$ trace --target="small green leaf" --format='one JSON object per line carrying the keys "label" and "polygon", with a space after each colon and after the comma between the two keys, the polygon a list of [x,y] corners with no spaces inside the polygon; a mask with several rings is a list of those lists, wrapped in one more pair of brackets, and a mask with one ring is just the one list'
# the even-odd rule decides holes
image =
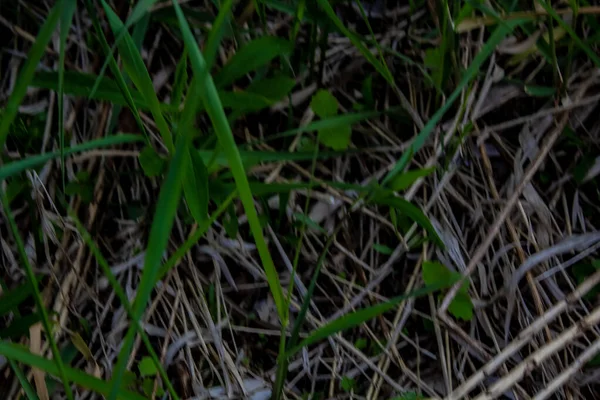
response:
{"label": "small green leaf", "polygon": [[393,249],[385,245],[378,243],[376,243],[372,246],[374,250],[382,254],[386,255],[390,255],[393,253]]}
{"label": "small green leaf", "polygon": [[311,101],[310,106],[314,113],[321,118],[326,118],[331,117],[337,115],[338,109],[338,102],[336,98],[327,90],[321,89],[314,95]]}
{"label": "small green leaf", "polygon": [[556,92],[556,88],[552,87],[541,86],[531,85],[525,85],[524,90],[528,95],[536,97],[549,97],[553,96]]}
{"label": "small green leaf", "polygon": [[350,125],[341,125],[334,128],[324,129],[318,130],[318,139],[322,144],[331,148],[338,151],[346,150],[350,143],[351,136],[352,130]]}
{"label": "small green leaf", "polygon": [[448,307],[448,310],[454,317],[462,319],[466,321],[470,321],[473,316],[473,304],[469,295],[465,292],[459,291],[454,298]]}
{"label": "small green leaf", "polygon": [[408,188],[418,179],[426,176],[433,172],[436,168],[432,167],[429,168],[407,171],[395,177],[390,184],[390,188],[394,191],[399,191],[404,190]]}
{"label": "small green leaf", "polygon": [[345,376],[344,376],[341,381],[341,386],[344,391],[349,392],[353,390],[355,388],[356,384],[355,380],[352,378]]}
{"label": "small green leaf", "polygon": [[235,211],[235,207],[232,205],[228,210],[227,214],[224,218],[223,225],[227,234],[231,238],[236,238],[238,233],[239,227],[238,219]]}
{"label": "small green leaf", "polygon": [[[423,280],[428,285],[432,285],[437,283],[444,284],[450,282],[455,282],[461,279],[462,275],[449,269],[441,263],[434,261],[426,261],[422,263]],[[469,280],[465,280],[459,290],[459,293],[468,293],[469,284]]]}
{"label": "small green leaf", "polygon": [[150,146],[146,146],[139,154],[139,161],[142,168],[146,176],[151,177],[156,177],[162,173],[166,165],[166,161]]}
{"label": "small green leaf", "polygon": [[263,36],[250,42],[237,51],[237,52],[221,70],[215,75],[214,80],[217,87],[227,86],[248,73],[268,63],[274,58],[281,55],[288,54],[293,47],[289,41],[273,36]]}
{"label": "small green leaf", "polygon": [[278,74],[271,78],[258,80],[254,80],[246,90],[248,92],[260,95],[268,99],[273,103],[280,100],[291,92],[296,83],[294,79],[281,74]]}
{"label": "small green leaf", "polygon": [[154,366],[153,360],[149,357],[143,357],[140,361],[138,365],[139,372],[141,377],[156,375],[157,371],[155,364]]}
{"label": "small green leaf", "polygon": [[360,338],[356,340],[354,344],[355,348],[361,350],[366,348],[368,344],[368,341],[364,338]]}
{"label": "small green leaf", "polygon": [[94,187],[88,182],[82,181],[71,181],[66,185],[65,190],[65,194],[70,196],[79,195],[81,199],[84,203],[89,204],[93,199],[93,193]]}
{"label": "small green leaf", "polygon": [[190,211],[197,223],[201,224],[207,219],[209,198],[208,173],[203,160],[195,149],[191,148],[188,150],[189,156],[189,160],[184,182],[183,187],[184,195]]}

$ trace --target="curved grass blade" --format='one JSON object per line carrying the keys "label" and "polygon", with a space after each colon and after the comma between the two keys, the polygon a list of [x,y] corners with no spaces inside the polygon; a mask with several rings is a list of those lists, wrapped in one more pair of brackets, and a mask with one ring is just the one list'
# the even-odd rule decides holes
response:
{"label": "curved grass blade", "polygon": [[425,287],[394,298],[384,303],[379,304],[361,309],[341,317],[333,321],[310,333],[310,335],[296,345],[288,349],[285,357],[289,358],[304,347],[311,345],[321,340],[329,337],[339,332],[358,326],[381,314],[394,309],[400,303],[410,298],[423,296],[451,286],[459,279],[454,279],[453,281],[429,285]]}
{"label": "curved grass blade", "polygon": [[46,338],[49,343],[54,360],[51,364],[55,364],[60,378],[64,387],[66,395],[69,400],[73,400],[73,395],[69,381],[66,376],[65,367],[63,362],[50,325],[50,320],[38,287],[37,279],[34,273],[25,250],[24,244],[21,237],[4,192],[1,188],[0,191],[0,196],[4,211],[5,216],[8,222],[10,230],[16,243],[18,252],[22,262],[25,274],[31,286],[34,299],[37,310],[41,317],[43,327],[46,333]]}
{"label": "curved grass blade", "polygon": [[443,248],[444,246],[435,229],[425,214],[416,206],[407,200],[398,197],[380,196],[376,195],[370,200],[374,203],[382,205],[386,205],[394,208],[411,218],[415,222],[427,231],[429,238],[435,242],[439,246]]}
{"label": "curved grass blade", "polygon": [[212,28],[205,47],[204,54],[207,70],[210,71],[214,63],[219,46],[224,33],[224,25],[229,22],[230,13],[233,6],[233,0],[225,0],[222,5],[217,16],[212,24]]}
{"label": "curved grass blade", "polygon": [[[191,140],[191,129],[182,128],[183,134],[179,135],[175,152],[171,160],[166,178],[161,188],[150,232],[144,266],[137,293],[132,308],[133,313],[132,324],[136,324],[141,319],[158,277],[162,258],[167,245],[179,202],[181,197],[183,177],[187,167],[187,153]],[[115,400],[117,396],[136,333],[136,328],[130,325],[122,345],[116,365],[113,371],[112,384],[109,400]]]}
{"label": "curved grass blade", "polygon": [[536,0],[552,18],[556,20],[559,25],[569,34],[578,47],[586,53],[598,68],[600,68],[600,57],[586,44],[581,40],[573,30],[558,14],[546,1],[542,0]]}
{"label": "curved grass blade", "polygon": [[26,375],[23,372],[19,366],[12,358],[8,358],[9,363],[21,385],[21,386],[29,400],[37,400],[39,399],[35,391],[27,379]]}
{"label": "curved grass blade", "polygon": [[266,244],[249,185],[239,152],[218,95],[216,86],[208,73],[207,66],[179,5],[174,1],[173,3],[178,17],[183,37],[189,52],[192,68],[203,89],[201,93],[205,107],[211,120],[220,143],[229,161],[234,178],[247,216],[251,231],[254,237],[267,279],[280,319],[285,326],[287,322],[287,307],[285,306],[283,294],[278,275]]}
{"label": "curved grass blade", "polygon": [[60,19],[64,1],[59,0],[50,11],[39,32],[33,45],[28,54],[22,70],[16,80],[15,86],[6,104],[0,123],[0,149],[3,149],[12,123],[18,112],[18,108],[26,93],[28,87],[33,78],[37,66],[45,51],[46,46],[49,42],[56,27]]}
{"label": "curved grass blade", "polygon": [[166,146],[169,152],[173,152],[174,148],[173,139],[168,125],[162,113],[161,106],[153,86],[152,81],[139,52],[135,46],[133,40],[121,21],[105,0],[101,1],[112,30],[116,35],[123,31],[123,40],[118,45],[125,69],[137,88],[148,103],[157,127]]}
{"label": "curved grass blade", "polygon": [[[120,284],[111,270],[109,265],[99,249],[94,242],[89,233],[75,214],[70,208],[67,208],[71,218],[75,223],[78,230],[84,241],[88,246],[116,294],[128,315],[133,321],[133,311],[129,302],[128,298]],[[168,391],[173,399],[178,400],[179,398],[151,343],[145,331],[139,323],[133,322],[133,325],[140,336],[149,353],[154,365],[166,386]],[[64,201],[64,205],[68,207],[68,204]]]}
{"label": "curved grass blade", "polygon": [[[58,376],[61,374],[53,361],[34,354],[20,345],[4,341],[0,341],[0,353],[8,358],[39,369],[51,375]],[[71,381],[80,386],[94,391],[101,394],[107,395],[109,387],[108,382],[87,374],[85,372],[66,366],[65,371],[66,375]],[[144,400],[145,398],[122,388],[117,399],[128,400]]]}
{"label": "curved grass blade", "polygon": [[[97,16],[92,7],[91,0],[86,0],[86,7],[90,16],[101,46],[103,51],[107,58],[106,61],[110,67],[112,72],[115,77],[118,88],[122,94],[126,103],[129,107],[140,130],[146,137],[148,135],[139,113],[132,94],[122,73],[121,72],[113,55]],[[98,91],[102,82],[100,75],[98,78],[94,78],[90,86],[90,97]],[[117,119],[119,114],[115,108],[113,111],[113,121],[111,121],[111,125]],[[136,92],[137,95],[141,98],[140,94]],[[110,128],[109,132],[113,130]]]}
{"label": "curved grass blade", "polygon": [[214,76],[214,84],[219,88],[230,84],[249,73],[266,64],[276,57],[290,53],[292,49],[292,44],[287,40],[272,36],[263,36],[248,43],[240,49],[237,52],[221,70]]}
{"label": "curved grass blade", "polygon": [[390,181],[404,169],[410,160],[411,156],[419,151],[444,115],[459,97],[462,90],[475,78],[483,64],[493,52],[498,44],[517,26],[524,22],[523,20],[511,20],[501,25],[497,26],[481,50],[475,57],[473,61],[465,72],[463,77],[455,89],[447,99],[445,103],[431,118],[425,125],[421,131],[414,139],[410,148],[405,151],[389,173],[385,177],[381,183],[386,186]]}
{"label": "curved grass blade", "polygon": [[[0,168],[0,182],[23,171],[36,167],[61,156],[61,151],[53,152],[40,154],[22,159],[23,160],[14,161]],[[64,150],[64,156],[76,153],[99,148],[120,144],[139,142],[145,141],[140,135],[126,134],[121,135],[116,135],[90,141]]]}
{"label": "curved grass blade", "polygon": [[61,154],[62,184],[64,191],[66,184],[66,178],[64,145],[64,66],[66,46],[66,42],[71,23],[76,7],[76,0],[67,0],[62,12],[60,23],[59,54],[58,76],[58,117],[59,143]]}
{"label": "curved grass blade", "polygon": [[360,52],[386,80],[390,85],[395,86],[395,82],[393,77],[386,64],[383,63],[374,56],[368,48],[364,45],[359,37],[348,29],[338,16],[327,0],[317,0],[317,2],[321,8],[339,30],[342,33],[349,38],[352,43]]}

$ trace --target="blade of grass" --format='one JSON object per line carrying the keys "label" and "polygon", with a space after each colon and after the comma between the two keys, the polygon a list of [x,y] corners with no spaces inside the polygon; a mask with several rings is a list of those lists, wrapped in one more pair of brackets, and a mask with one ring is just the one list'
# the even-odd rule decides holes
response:
{"label": "blade of grass", "polygon": [[58,375],[63,384],[66,395],[69,400],[73,400],[73,395],[69,381],[67,378],[64,365],[54,337],[47,311],[46,311],[42,297],[38,287],[38,282],[25,250],[24,244],[21,237],[7,200],[3,189],[0,189],[0,196],[4,211],[5,216],[12,234],[16,243],[17,249],[22,262],[25,274],[31,286],[33,295],[37,310],[42,319],[42,324],[46,333],[46,337],[51,349],[52,354],[58,371]]}
{"label": "blade of grass", "polygon": [[390,85],[395,86],[395,82],[393,77],[386,64],[383,63],[374,56],[368,48],[364,45],[359,37],[354,33],[350,31],[337,15],[336,13],[327,0],[317,0],[317,2],[321,8],[334,24],[343,34],[349,38],[352,43],[360,52],[386,80]]}
{"label": "blade of grass", "polygon": [[221,6],[219,12],[212,25],[212,28],[205,47],[204,53],[207,71],[210,71],[214,63],[222,37],[223,37],[225,23],[228,23],[231,10],[233,6],[233,0],[225,0]]}
{"label": "blade of grass", "polygon": [[12,123],[18,112],[18,108],[26,93],[28,87],[33,78],[37,66],[45,51],[46,46],[49,42],[56,27],[60,19],[61,13],[63,6],[63,0],[59,0],[50,11],[39,32],[28,54],[22,70],[17,78],[13,91],[7,101],[0,123],[0,149],[3,149]]}
{"label": "blade of grass", "polygon": [[[135,299],[132,307],[133,313],[131,324],[137,324],[141,319],[158,277],[162,258],[167,246],[168,241],[181,196],[183,176],[186,170],[188,158],[186,156],[191,139],[191,128],[186,131],[182,129],[184,134],[178,136],[177,145],[175,152],[170,162],[168,172],[160,191],[149,237],[142,275]],[[115,400],[117,396],[136,333],[136,326],[130,325],[122,345],[115,368],[113,369],[112,384],[109,400]]]}
{"label": "blade of grass", "polygon": [[212,225],[227,209],[231,203],[237,196],[237,190],[233,190],[229,196],[220,204],[218,208],[211,216],[208,220],[199,225],[197,229],[190,235],[183,245],[178,248],[161,268],[158,279],[161,280],[198,241],[208,230]]}
{"label": "blade of grass", "polygon": [[27,379],[27,378],[17,363],[11,358],[7,358],[9,363],[21,385],[21,386],[25,393],[28,399],[33,400],[37,400],[39,399],[35,391]]}
{"label": "blade of grass", "polygon": [[[63,205],[67,208],[70,218],[74,221],[77,228],[84,241],[90,249],[93,255],[120,301],[131,320],[135,321],[133,311],[126,294],[115,276],[111,270],[109,265],[89,233],[75,214],[66,201],[63,201]],[[156,369],[161,377],[173,399],[179,399],[179,398],[151,343],[146,333],[141,325],[136,321],[132,323],[147,349]]]}
{"label": "blade of grass", "polygon": [[[0,353],[8,358],[39,369],[49,374],[56,376],[61,374],[54,362],[43,357],[31,353],[27,349],[20,345],[4,341],[0,341]],[[108,382],[87,374],[84,372],[70,367],[66,367],[65,372],[69,379],[79,386],[89,389],[101,394],[107,395],[109,387]],[[124,400],[144,400],[144,397],[129,391],[125,389],[121,389],[118,398]]]}
{"label": "blade of grass", "polygon": [[263,36],[250,42],[241,48],[218,73],[214,76],[214,84],[219,88],[226,86],[250,72],[266,64],[275,57],[289,53],[292,49],[292,45],[289,41],[273,36]]}
{"label": "blade of grass", "polygon": [[536,0],[552,18],[556,20],[559,25],[569,34],[577,46],[588,55],[595,65],[600,69],[600,58],[588,45],[583,42],[573,30],[558,14],[546,1],[542,0]]}
{"label": "blade of grass", "polygon": [[64,191],[66,184],[66,178],[64,145],[64,66],[66,46],[66,42],[71,23],[76,7],[76,0],[68,0],[63,8],[60,23],[59,54],[59,59],[58,72],[59,76],[58,81],[58,117],[59,143],[61,154],[62,186]]}
{"label": "blade of grass", "polygon": [[[61,151],[56,152],[50,152],[27,157],[21,160],[14,161],[0,168],[0,182],[23,171],[36,167],[61,156]],[[127,134],[111,136],[86,142],[81,144],[64,150],[64,156],[76,153],[99,148],[120,144],[139,142],[145,141],[140,135]]]}
{"label": "blade of grass", "polygon": [[405,168],[412,155],[419,151],[441,119],[459,97],[462,91],[478,74],[482,65],[494,51],[496,47],[515,27],[524,22],[523,20],[511,20],[501,25],[497,26],[481,50],[475,57],[465,72],[463,77],[455,89],[447,99],[444,105],[436,111],[420,132],[414,139],[409,149],[405,151],[389,173],[385,177],[382,182],[382,185],[386,185],[399,173]]}
{"label": "blade of grass", "polygon": [[161,136],[168,151],[172,153],[174,149],[173,139],[168,125],[162,113],[161,106],[153,86],[152,80],[145,66],[140,54],[128,32],[124,29],[124,25],[105,0],[101,0],[112,30],[116,36],[119,32],[123,31],[124,36],[122,42],[118,44],[119,51],[121,55],[125,69],[128,75],[147,102]]}
{"label": "blade of grass", "polygon": [[415,297],[420,297],[451,286],[459,280],[453,278],[453,281],[431,285],[424,287],[394,298],[386,302],[364,308],[343,316],[333,321],[332,321],[312,332],[306,338],[296,345],[288,349],[285,357],[289,358],[304,347],[311,345],[321,340],[329,337],[339,332],[358,326],[381,314],[394,309],[397,305],[406,300]]}
{"label": "blade of grass", "polygon": [[183,37],[189,52],[192,68],[202,87],[201,95],[206,109],[214,127],[220,143],[228,159],[247,217],[265,272],[268,283],[282,324],[287,324],[287,309],[284,303],[283,294],[278,275],[265,241],[253,198],[239,152],[226,116],[221,104],[216,87],[208,72],[206,63],[199,49],[192,33],[178,4],[175,0],[173,3],[179,20]]}

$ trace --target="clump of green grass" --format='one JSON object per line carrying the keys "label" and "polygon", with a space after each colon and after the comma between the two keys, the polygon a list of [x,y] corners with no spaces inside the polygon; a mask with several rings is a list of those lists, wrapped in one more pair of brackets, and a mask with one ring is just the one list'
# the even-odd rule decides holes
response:
{"label": "clump of green grass", "polygon": [[[499,15],[483,5],[439,3],[434,24],[439,46],[424,50],[424,62],[398,57],[431,86],[435,108],[425,123],[403,94],[403,88],[388,57],[394,51],[381,45],[362,3],[358,2],[360,21],[365,24],[369,35],[361,36],[340,18],[333,3],[325,0],[291,2],[267,1],[249,2],[246,11],[255,13],[258,29],[248,31],[232,0],[215,3],[209,26],[197,23],[198,16],[176,1],[164,5],[160,21],[182,46],[181,58],[174,60],[174,75],[167,102],[155,91],[153,76],[140,51],[155,15],[155,0],[138,1],[124,22],[109,2],[86,0],[84,7],[72,0],[60,0],[48,13],[2,111],[0,122],[0,147],[5,147],[29,87],[56,91],[58,118],[51,136],[57,138],[58,150],[36,154],[36,149],[24,149],[28,156],[2,164],[0,182],[10,181],[0,191],[3,209],[26,279],[20,290],[5,290],[0,298],[0,317],[12,316],[11,334],[0,338],[0,354],[7,358],[28,399],[35,399],[42,388],[32,385],[22,367],[34,368],[59,379],[66,398],[73,399],[76,386],[99,393],[110,399],[135,399],[167,394],[176,400],[180,396],[163,364],[163,357],[142,326],[158,284],[162,284],[217,223],[225,226],[230,236],[252,238],[277,316],[279,333],[272,395],[275,400],[285,396],[289,363],[300,351],[352,329],[359,328],[410,300],[441,292],[463,279],[463,284],[449,311],[458,319],[471,322],[474,313],[468,280],[437,262],[422,262],[423,287],[349,311],[319,326],[305,329],[325,264],[340,234],[360,209],[370,207],[385,210],[400,245],[419,249],[444,248],[444,243],[423,209],[402,195],[420,182],[445,172],[433,166],[408,169],[450,111],[458,108],[458,119],[466,112],[467,96],[499,44],[517,29],[531,29],[531,14],[512,14],[510,6]],[[59,160],[62,184],[52,190],[64,215],[74,226],[125,311],[129,323],[112,370],[99,379],[65,357],[54,336],[62,327],[57,327],[45,301],[11,203],[24,188],[17,185],[24,173]],[[93,204],[94,189],[88,180],[87,199],[77,185],[82,175],[68,183],[68,158],[87,151],[125,146],[138,152],[139,172],[159,187],[150,222],[141,277],[132,302],[110,268],[108,258],[71,202],[73,196]],[[381,178],[366,185],[322,179],[316,176],[324,163],[363,152],[359,126],[380,118],[398,117],[401,109],[417,129],[402,153]],[[354,103],[356,112],[349,112],[342,90],[318,88],[306,102],[316,120],[299,126],[294,118],[293,92],[304,84],[295,68],[321,72],[314,85],[322,86],[323,65],[315,66],[318,52],[323,58],[329,31],[348,40],[354,51],[366,60],[371,76],[362,82],[363,101]],[[293,212],[297,235],[290,247],[294,253],[288,285],[284,285],[264,228],[270,221],[266,204],[270,196],[277,195],[285,205],[294,191],[306,194],[306,202]],[[548,43],[539,44],[540,53],[552,64],[553,87],[523,83],[528,96],[546,98],[557,95],[563,59],[557,56],[556,29],[561,28],[571,40],[566,64],[570,66],[577,48],[599,68],[600,62],[593,49],[545,1],[538,2],[547,13]],[[65,95],[110,105],[116,113],[100,137],[71,146],[67,145],[65,126]],[[70,26],[84,8],[104,62],[97,75],[65,68]],[[342,212],[334,230],[328,230],[310,218],[311,193],[318,188],[353,191],[357,194]],[[234,128],[268,112],[272,106],[288,100],[288,127],[256,142],[242,143]],[[266,163],[280,164],[306,162],[309,181],[264,183],[252,177],[251,169]],[[467,67],[458,71],[456,26],[491,26]],[[29,327],[40,320],[53,357],[40,357],[19,344]],[[322,245],[305,289],[302,285],[300,258],[310,232],[317,231]],[[269,13],[288,13],[294,18],[287,38],[273,34],[264,22]],[[44,58],[45,48],[60,26],[57,71],[35,71]],[[114,132],[120,110],[130,111],[140,133]],[[397,97],[398,106],[381,109],[373,88],[373,80]],[[182,244],[170,249],[179,216],[185,214],[192,229]],[[137,363],[141,377],[127,375],[137,336],[143,344],[144,357]],[[354,378],[344,377],[339,385],[345,393],[361,390]],[[288,141],[304,138],[308,151],[286,151]],[[35,319],[19,313],[31,296],[35,304]],[[383,257],[393,256],[394,250],[385,243],[377,243],[372,246]],[[298,41],[306,29],[311,51],[303,53]],[[222,51],[223,41],[236,43],[236,51],[226,57]],[[242,211],[249,230],[240,233],[237,213]],[[415,229],[421,230],[419,240],[406,240]],[[419,398],[419,394],[408,392],[398,398]],[[274,151],[257,150],[272,145],[283,144]],[[485,13],[485,19],[474,18],[475,13]]]}

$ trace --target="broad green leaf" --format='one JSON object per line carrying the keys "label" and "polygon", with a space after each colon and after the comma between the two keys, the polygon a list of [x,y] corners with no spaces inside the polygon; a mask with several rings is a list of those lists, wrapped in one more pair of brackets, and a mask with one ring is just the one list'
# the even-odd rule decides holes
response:
{"label": "broad green leaf", "polygon": [[[30,366],[35,367],[51,375],[58,376],[58,369],[56,365],[52,360],[33,354],[23,346],[5,341],[0,341],[0,353],[6,357]],[[69,367],[65,367],[65,374],[68,380],[84,388],[89,389],[104,395],[108,394],[110,387],[106,381],[99,379],[82,371]],[[117,398],[124,400],[144,400],[144,397],[121,388]]]}
{"label": "broad green leaf", "polygon": [[337,115],[339,105],[337,100],[328,90],[320,89],[312,98],[310,106],[314,113],[321,118],[326,118],[331,117]]}
{"label": "broad green leaf", "polygon": [[431,261],[424,261],[422,265],[422,270],[423,278],[424,282],[428,285],[432,285],[438,283],[446,283],[452,280],[453,276],[452,272],[446,267],[439,262]]}
{"label": "broad green leaf", "polygon": [[[262,262],[267,280],[281,321],[283,325],[287,324],[288,310],[284,302],[284,298],[278,274],[265,241],[253,198],[239,152],[226,116],[220,101],[215,83],[208,73],[206,62],[178,4],[175,0],[173,4],[178,17],[182,34],[190,55],[191,64],[195,75],[203,89],[200,93],[220,144],[228,159],[248,221],[252,234],[255,240],[258,252]],[[244,75],[248,70],[249,66],[261,65],[290,47],[288,42],[283,41],[265,36],[261,38],[259,44],[248,45],[241,49],[225,67],[219,72],[220,80],[216,80],[223,86],[238,78],[241,71]],[[259,46],[266,46],[262,50]]]}
{"label": "broad green leaf", "polygon": [[168,125],[162,113],[161,107],[150,76],[139,51],[128,32],[124,29],[124,25],[108,4],[103,0],[101,2],[112,30],[115,35],[123,34],[123,38],[118,44],[119,51],[122,57],[123,65],[129,76],[148,104],[155,121],[156,125],[167,148],[171,153],[174,149],[172,136]]}
{"label": "broad green leaf", "polygon": [[296,84],[295,79],[279,74],[273,77],[259,80],[255,80],[250,84],[246,90],[248,92],[263,96],[269,100],[273,104],[288,95]]}
{"label": "broad green leaf", "polygon": [[364,308],[338,318],[313,331],[303,341],[287,350],[286,355],[288,358],[304,347],[311,345],[321,340],[329,337],[337,333],[360,325],[365,322],[370,320],[375,317],[396,308],[398,304],[410,298],[423,296],[437,291],[450,286],[456,282],[456,280],[448,283],[439,283],[422,288],[392,299],[387,302]]}
{"label": "broad green leaf", "polygon": [[434,129],[448,110],[460,96],[464,89],[478,74],[483,64],[487,59],[495,50],[498,44],[511,32],[513,28],[523,23],[525,20],[509,20],[495,29],[481,50],[474,58],[472,62],[464,73],[463,77],[455,89],[447,99],[444,105],[436,111],[413,141],[410,148],[404,152],[392,170],[387,174],[382,183],[383,185],[387,185],[393,178],[404,170],[413,154],[419,151],[425,143]]}
{"label": "broad green leaf", "polygon": [[185,176],[185,181],[183,187],[184,193],[190,212],[198,224],[208,220],[209,187],[208,180],[209,179],[206,167],[198,152],[194,149],[190,147],[188,154],[189,159],[187,172]]}
{"label": "broad green leaf", "polygon": [[144,377],[147,376],[152,376],[157,374],[157,370],[154,364],[152,359],[149,357],[143,357],[140,361],[138,365],[139,373],[140,371],[140,376]]}
{"label": "broad green leaf", "polygon": [[[462,275],[449,269],[442,264],[436,261],[424,261],[422,265],[423,279],[426,284],[431,285],[438,283],[455,282],[461,279]],[[464,293],[468,293],[469,285],[469,280],[466,280],[462,285],[458,292]]]}
{"label": "broad green leaf", "polygon": [[350,143],[351,139],[352,129],[350,125],[341,125],[334,128],[323,128],[318,131],[318,138],[320,142],[324,145],[333,149],[337,151],[342,151],[347,149]]}
{"label": "broad green leaf", "polygon": [[275,57],[287,54],[291,52],[292,46],[289,41],[277,37],[269,36],[263,36],[250,42],[245,45],[240,49],[236,53],[219,72],[215,75],[214,80],[216,86],[221,87],[226,86],[249,73],[267,64]]}
{"label": "broad green leaf", "polygon": [[415,182],[420,178],[427,176],[432,173],[436,169],[433,167],[429,168],[421,169],[417,170],[407,171],[397,176],[392,180],[390,184],[390,188],[394,191],[399,191],[404,190],[408,188]]}
{"label": "broad green leaf", "polygon": [[[1,167],[0,170],[0,181],[12,176],[14,176],[26,170],[37,167],[53,159],[60,157],[61,152],[50,152],[28,157],[21,160],[14,161]],[[68,155],[89,150],[120,144],[139,142],[144,140],[142,136],[129,134],[118,135],[110,136],[99,139],[89,141],[84,143],[64,150],[64,154]]]}
{"label": "broad green leaf", "polygon": [[42,57],[56,27],[60,19],[64,1],[60,0],[55,3],[41,27],[34,43],[25,59],[25,62],[15,82],[15,85],[5,105],[0,122],[0,149],[3,149],[12,123],[18,112],[19,107],[33,78],[36,69]]}
{"label": "broad green leaf", "polygon": [[399,197],[375,195],[372,201],[377,204],[390,206],[396,209],[396,210],[410,218],[419,225],[426,230],[429,236],[429,239],[436,243],[440,248],[445,246],[439,237],[434,227],[424,213],[415,205]]}
{"label": "broad green leaf", "polygon": [[466,293],[459,291],[449,305],[448,310],[454,317],[459,318],[466,321],[470,321],[473,316],[473,304],[469,295]]}
{"label": "broad green leaf", "polygon": [[139,153],[139,162],[146,176],[150,177],[154,177],[159,176],[163,172],[166,165],[166,160],[157,153],[152,146],[147,146]]}

